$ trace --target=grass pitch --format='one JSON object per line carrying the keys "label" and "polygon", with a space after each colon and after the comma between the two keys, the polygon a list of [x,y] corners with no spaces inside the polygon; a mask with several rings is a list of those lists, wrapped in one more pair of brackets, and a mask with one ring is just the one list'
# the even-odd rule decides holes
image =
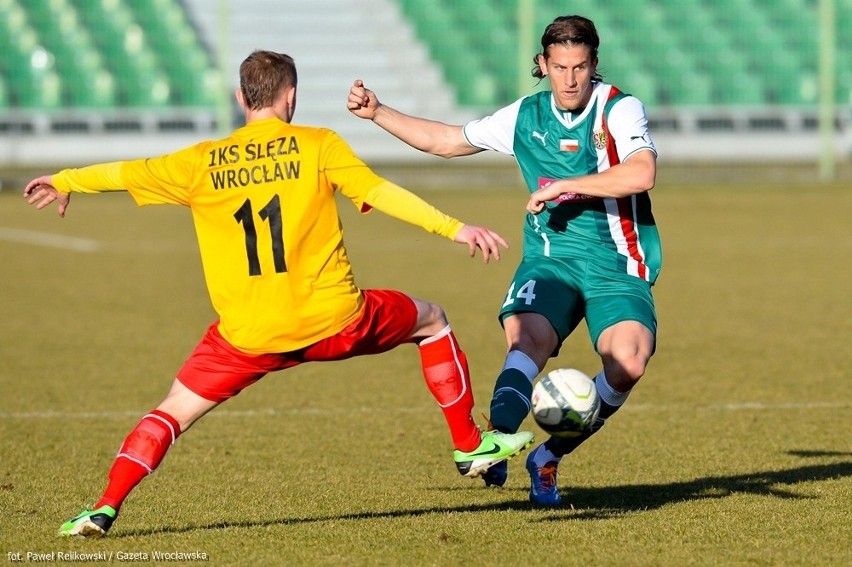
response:
{"label": "grass pitch", "polygon": [[[269,376],[201,421],[174,445],[161,467],[130,496],[108,539],[63,541],[54,537],[59,524],[99,497],[115,452],[129,429],[164,396],[175,372],[212,319],[188,212],[172,206],[138,209],[126,195],[75,196],[66,219],[29,209],[16,190],[0,192],[0,387],[0,558],[33,562],[54,553],[55,561],[98,553],[121,562],[194,563],[175,553],[193,553],[216,565],[851,565],[849,514],[852,497],[852,398],[848,385],[852,363],[852,266],[852,191],[842,185],[683,184],[661,181],[653,195],[664,246],[664,268],[655,291],[660,321],[658,353],[624,409],[561,466],[560,482],[567,504],[556,511],[530,508],[522,459],[510,462],[510,480],[504,489],[488,489],[455,473],[447,429],[422,381],[415,347],[338,363],[308,365]],[[478,413],[485,410],[505,351],[496,313],[520,252],[520,223],[525,200],[522,190],[428,191],[428,200],[464,220],[497,228],[515,245],[498,264],[467,259],[465,248],[376,213],[360,218],[348,202],[340,203],[357,280],[362,287],[393,287],[443,304],[471,363]],[[582,327],[551,364],[596,372],[598,364]]]}

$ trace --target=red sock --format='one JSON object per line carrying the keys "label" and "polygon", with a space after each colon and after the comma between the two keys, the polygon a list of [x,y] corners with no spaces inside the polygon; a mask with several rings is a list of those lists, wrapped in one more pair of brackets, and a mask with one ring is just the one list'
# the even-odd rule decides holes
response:
{"label": "red sock", "polygon": [[480,432],[472,418],[471,414],[474,404],[474,398],[472,393],[466,356],[459,346],[449,326],[419,344],[423,372],[428,388],[442,409],[449,428],[455,448],[462,451],[470,451],[478,447],[481,441]]}
{"label": "red sock", "polygon": [[178,422],[167,413],[154,409],[152,412],[144,416],[124,441],[109,473],[108,485],[102,497],[95,505],[95,509],[107,504],[117,511],[127,496],[141,481],[146,476],[155,470],[162,460],[171,445],[181,433]]}

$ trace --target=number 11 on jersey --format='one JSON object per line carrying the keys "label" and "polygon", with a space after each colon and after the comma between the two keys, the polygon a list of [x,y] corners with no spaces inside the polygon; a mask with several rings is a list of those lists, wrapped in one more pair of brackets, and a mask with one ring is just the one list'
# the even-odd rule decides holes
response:
{"label": "number 11 on jersey", "polygon": [[[272,242],[271,251],[276,273],[282,273],[287,271],[284,252],[283,227],[279,196],[275,195],[258,213],[261,220],[268,222]],[[255,226],[253,208],[250,200],[248,198],[234,215],[236,221],[243,226],[245,233],[245,242],[250,276],[256,276],[261,275],[261,269],[257,244],[257,230]]]}

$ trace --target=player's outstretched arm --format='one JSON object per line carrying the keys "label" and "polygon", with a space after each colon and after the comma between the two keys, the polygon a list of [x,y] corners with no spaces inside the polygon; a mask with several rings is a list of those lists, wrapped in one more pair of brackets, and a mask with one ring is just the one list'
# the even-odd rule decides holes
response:
{"label": "player's outstretched arm", "polygon": [[500,235],[494,231],[485,227],[474,226],[465,224],[458,232],[454,238],[454,242],[467,244],[469,249],[469,255],[474,258],[477,248],[481,250],[484,263],[487,263],[492,257],[496,260],[500,260],[500,248],[508,248],[509,246],[506,240]]}
{"label": "player's outstretched arm", "polygon": [[46,175],[34,179],[29,182],[24,189],[23,196],[28,199],[27,203],[33,205],[38,209],[43,209],[55,201],[58,201],[58,213],[60,217],[64,217],[67,208],[70,202],[70,194],[61,193],[53,186],[52,175]]}
{"label": "player's outstretched arm", "polygon": [[470,256],[474,257],[477,248],[481,250],[485,264],[492,258],[500,260],[500,247],[508,248],[507,240],[493,230],[483,227],[465,224],[461,221],[442,212],[415,194],[391,182],[380,178],[380,182],[362,194],[347,185],[340,185],[343,194],[357,202],[363,211],[366,204],[368,208],[373,208],[393,217],[454,241],[468,245]]}
{"label": "player's outstretched arm", "polygon": [[483,150],[469,144],[463,134],[463,127],[459,125],[451,125],[441,122],[408,115],[379,102],[374,92],[364,86],[363,81],[356,80],[350,90],[346,107],[356,116],[370,120],[388,132],[412,147],[426,153],[447,158],[474,154]]}

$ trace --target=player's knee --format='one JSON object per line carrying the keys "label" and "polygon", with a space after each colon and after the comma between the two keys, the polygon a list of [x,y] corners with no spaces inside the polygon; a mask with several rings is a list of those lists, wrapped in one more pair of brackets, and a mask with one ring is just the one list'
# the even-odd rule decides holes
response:
{"label": "player's knee", "polygon": [[557,339],[546,336],[523,335],[508,343],[508,352],[518,351],[521,352],[535,362],[539,369],[543,368],[554,351],[556,347]]}
{"label": "player's knee", "polygon": [[653,336],[643,327],[638,327],[639,331],[624,334],[623,330],[631,330],[628,323],[605,330],[599,340],[597,346],[602,359],[608,380],[613,387],[620,391],[626,391],[632,388],[645,373],[647,364],[653,353]]}
{"label": "player's knee", "polygon": [[604,357],[604,365],[608,381],[613,387],[622,392],[630,390],[640,379],[644,375],[648,360],[646,356],[640,354],[635,351],[620,351],[616,350]]}
{"label": "player's knee", "polygon": [[439,332],[448,325],[448,321],[447,316],[443,308],[438,304],[419,300],[416,301],[418,310],[417,327],[414,332],[414,336],[425,337],[430,336]]}
{"label": "player's knee", "polygon": [[444,326],[448,324],[447,316],[442,306],[436,303],[428,302],[428,322]]}
{"label": "player's knee", "polygon": [[635,384],[644,375],[646,368],[646,361],[644,357],[636,356],[624,357],[619,361],[619,365],[623,368],[625,379]]}
{"label": "player's knee", "polygon": [[556,349],[559,340],[556,333],[548,321],[542,317],[514,317],[507,320],[505,326],[508,351],[519,350],[539,362],[546,361]]}

